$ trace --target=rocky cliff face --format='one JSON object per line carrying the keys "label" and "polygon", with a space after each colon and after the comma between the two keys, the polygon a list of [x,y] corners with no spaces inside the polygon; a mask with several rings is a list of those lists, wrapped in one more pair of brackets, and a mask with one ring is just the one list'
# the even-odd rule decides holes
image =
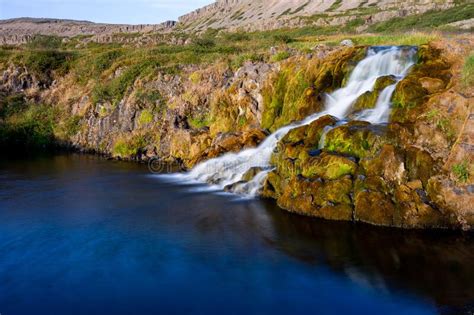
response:
{"label": "rocky cliff face", "polygon": [[196,31],[202,31],[208,28],[237,30],[236,29],[252,30],[273,29],[284,27],[311,26],[340,26],[356,20],[366,27],[371,24],[388,20],[392,18],[424,13],[430,10],[440,10],[449,8],[455,5],[455,1],[451,0],[441,2],[412,0],[408,1],[392,0],[372,0],[368,1],[362,0],[294,0],[290,1],[276,0],[219,0],[212,4],[180,17],[179,22],[185,30]]}
{"label": "rocky cliff face", "polygon": [[177,24],[173,20],[159,24],[130,25],[94,23],[86,21],[82,21],[55,19],[23,18],[0,21],[0,45],[15,45],[28,43],[36,35],[47,35],[68,38],[80,36],[86,36],[89,41],[104,43],[113,41],[113,34],[127,34],[138,33],[142,34],[151,33],[160,33],[169,32]]}
{"label": "rocky cliff face", "polygon": [[[474,223],[474,168],[474,136],[473,89],[461,84],[461,62],[472,47],[472,38],[457,38],[419,47],[419,62],[407,77],[398,84],[393,99],[394,106],[388,125],[374,125],[361,121],[340,125],[335,117],[325,116],[306,126],[293,130],[283,138],[272,158],[273,171],[269,174],[261,193],[266,197],[275,199],[281,207],[298,213],[330,219],[368,222],[372,224],[403,227],[442,227],[470,229]],[[156,75],[136,79],[119,100],[94,97],[91,84],[78,85],[72,74],[49,73],[47,77],[39,77],[27,68],[11,64],[4,70],[0,83],[0,99],[10,95],[20,96],[34,106],[50,103],[56,114],[54,131],[58,141],[81,150],[101,153],[120,158],[142,160],[157,157],[164,161],[179,161],[188,168],[197,163],[230,152],[256,146],[273,130],[322,109],[325,94],[341,86],[354,66],[366,53],[366,47],[333,47],[319,46],[310,54],[297,54],[282,62],[248,61],[236,71],[224,63],[201,66],[183,66],[178,73],[162,72]],[[127,69],[117,67],[106,79],[110,81],[122,77]],[[357,103],[360,109],[373,107],[369,97],[363,96]],[[258,170],[244,178],[250,181]],[[317,149],[324,135],[323,147]]]}

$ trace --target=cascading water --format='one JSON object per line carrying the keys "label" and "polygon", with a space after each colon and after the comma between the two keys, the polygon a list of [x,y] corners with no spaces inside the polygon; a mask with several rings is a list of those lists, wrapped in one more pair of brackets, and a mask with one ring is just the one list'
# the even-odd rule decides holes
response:
{"label": "cascading water", "polygon": [[[249,196],[253,196],[257,194],[265,179],[267,174],[271,171],[270,158],[280,139],[293,129],[308,124],[321,117],[328,114],[344,120],[354,102],[363,94],[374,89],[377,79],[384,76],[393,76],[397,82],[385,88],[380,94],[374,109],[366,110],[355,116],[356,119],[368,121],[375,124],[388,122],[391,98],[397,83],[406,76],[407,72],[414,63],[414,57],[416,53],[416,47],[375,47],[369,48],[366,58],[360,61],[351,74],[347,85],[327,95],[325,109],[321,112],[310,115],[303,120],[283,127],[271,134],[258,147],[244,150],[238,153],[229,153],[217,158],[211,159],[196,166],[188,173],[171,175],[173,181],[189,183],[207,183],[212,184],[211,189],[221,190],[232,184],[232,191]],[[252,168],[261,168],[260,172],[249,182],[241,182],[244,174]],[[324,145],[324,137],[321,144]]]}

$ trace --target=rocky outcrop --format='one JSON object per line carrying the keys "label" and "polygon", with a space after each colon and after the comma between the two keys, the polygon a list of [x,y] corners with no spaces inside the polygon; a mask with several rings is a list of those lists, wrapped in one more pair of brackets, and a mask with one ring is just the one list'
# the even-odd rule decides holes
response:
{"label": "rocky outcrop", "polygon": [[[84,42],[90,41],[102,43],[117,42],[117,35],[124,34],[136,34],[140,37],[150,33],[165,33],[171,31],[175,26],[177,22],[169,21],[158,24],[127,25],[125,24],[112,24],[94,23],[86,21],[82,21],[55,19],[23,18],[16,18],[18,19],[0,20],[0,45],[15,45],[27,43],[33,39],[35,35],[46,35],[67,38],[82,36]],[[128,36],[124,36],[124,40],[133,40]]]}
{"label": "rocky outcrop", "polygon": [[[276,169],[269,175],[263,191],[264,196],[276,199],[280,206],[298,213],[336,220],[360,221],[378,225],[414,228],[437,227],[452,227],[471,229],[473,224],[474,181],[472,176],[474,160],[472,125],[473,97],[460,94],[453,77],[458,59],[451,59],[435,45],[420,47],[419,62],[405,79],[398,85],[393,99],[394,107],[390,124],[374,126],[368,123],[355,121],[340,124],[334,117],[325,116],[308,125],[293,130],[285,136],[271,160]],[[362,95],[356,105],[367,100],[367,95]],[[462,178],[457,170],[458,166],[466,172]]]}
{"label": "rocky outcrop", "polygon": [[202,31],[208,28],[235,30],[241,29],[246,30],[265,30],[286,27],[294,27],[311,25],[318,26],[341,26],[355,20],[361,20],[368,25],[398,17],[402,17],[414,14],[421,14],[430,10],[441,10],[449,8],[455,5],[455,1],[436,2],[432,1],[414,1],[384,0],[372,1],[355,0],[345,1],[333,0],[329,1],[315,0],[274,1],[262,0],[219,0],[214,3],[194,11],[179,18],[179,23],[188,31]]}
{"label": "rocky outcrop", "polygon": [[[262,192],[263,196],[274,199],[283,208],[297,213],[335,220],[356,221],[379,225],[409,228],[424,228],[429,227],[473,229],[474,175],[473,90],[460,84],[461,61],[472,45],[468,39],[453,39],[419,47],[418,63],[398,85],[393,98],[393,107],[389,125],[374,125],[361,121],[343,122],[331,116],[324,116],[308,125],[294,129],[281,140],[270,161],[275,169],[268,174]],[[316,47],[312,54],[296,54],[281,62],[246,62],[238,69],[232,69],[225,62],[200,66],[182,66],[178,72],[160,72],[156,75],[136,79],[119,99],[97,99],[90,84],[77,84],[72,74],[62,75],[52,71],[45,80],[24,67],[12,65],[4,71],[0,85],[0,98],[10,95],[20,95],[36,106],[43,102],[57,109],[55,136],[60,141],[81,150],[95,152],[123,159],[147,160],[155,156],[166,161],[176,161],[188,168],[204,160],[258,145],[271,131],[321,110],[324,94],[343,86],[351,70],[366,53],[366,47],[345,47]],[[374,101],[382,89],[395,81],[393,77],[381,77],[372,92],[362,95],[353,108],[353,114],[374,106]],[[117,67],[105,80],[120,78],[127,70]],[[245,174],[243,181],[249,181],[263,170],[256,168]]]}

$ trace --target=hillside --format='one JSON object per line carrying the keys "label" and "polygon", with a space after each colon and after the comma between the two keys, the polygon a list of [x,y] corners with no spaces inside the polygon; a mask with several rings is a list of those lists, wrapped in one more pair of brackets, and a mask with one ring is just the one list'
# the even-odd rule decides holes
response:
{"label": "hillside", "polygon": [[474,5],[470,1],[460,0],[435,1],[431,0],[411,0],[407,1],[393,0],[293,0],[289,1],[279,0],[220,0],[215,3],[194,11],[179,18],[179,22],[169,21],[158,24],[129,25],[123,24],[106,24],[81,21],[53,19],[19,18],[0,21],[0,45],[15,45],[29,43],[36,35],[46,35],[69,39],[73,38],[82,43],[128,43],[140,46],[165,42],[175,44],[185,44],[187,38],[196,34],[201,34],[210,29],[229,31],[261,31],[285,28],[311,28],[311,35],[343,33],[410,31],[416,29],[450,31],[471,31],[474,26]]}
{"label": "hillside", "polygon": [[179,22],[186,31],[202,31],[208,28],[214,28],[255,30],[272,29],[287,27],[306,26],[310,25],[318,27],[344,25],[351,22],[361,26],[373,24],[395,18],[424,13],[433,10],[444,10],[453,7],[461,2],[452,0],[442,1],[424,0],[426,1],[412,0],[405,1],[395,0],[294,0],[289,1],[275,0],[218,0],[217,2],[180,17]]}
{"label": "hillside", "polygon": [[172,21],[159,24],[144,24],[140,25],[112,24],[95,23],[87,21],[81,21],[57,19],[23,18],[18,18],[0,21],[0,44],[21,44],[26,43],[32,39],[35,35],[52,35],[60,37],[69,37],[84,36],[89,38],[89,40],[97,42],[108,42],[113,41],[112,34],[118,34],[147,33],[154,32],[165,32],[170,30],[174,27],[176,23]]}

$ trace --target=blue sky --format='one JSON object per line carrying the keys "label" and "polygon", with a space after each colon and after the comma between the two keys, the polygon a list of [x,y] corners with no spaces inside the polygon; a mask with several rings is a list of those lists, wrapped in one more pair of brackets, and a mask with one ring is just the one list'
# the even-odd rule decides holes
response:
{"label": "blue sky", "polygon": [[114,23],[140,24],[145,23],[157,23],[169,20],[176,20],[179,16],[195,9],[214,2],[214,0],[0,0],[0,19],[20,17],[35,17],[64,18],[82,20],[87,20],[95,22]]}

